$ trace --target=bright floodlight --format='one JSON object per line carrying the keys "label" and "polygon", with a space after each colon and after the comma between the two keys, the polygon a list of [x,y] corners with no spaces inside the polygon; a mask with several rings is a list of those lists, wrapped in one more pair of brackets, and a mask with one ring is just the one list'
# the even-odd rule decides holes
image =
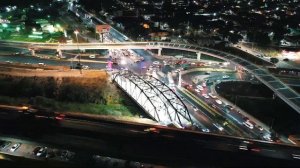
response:
{"label": "bright floodlight", "polygon": [[8,24],[4,23],[1,25],[5,28],[9,27],[8,26]]}
{"label": "bright floodlight", "polygon": [[126,60],[122,59],[120,63],[120,64],[125,65],[126,64]]}

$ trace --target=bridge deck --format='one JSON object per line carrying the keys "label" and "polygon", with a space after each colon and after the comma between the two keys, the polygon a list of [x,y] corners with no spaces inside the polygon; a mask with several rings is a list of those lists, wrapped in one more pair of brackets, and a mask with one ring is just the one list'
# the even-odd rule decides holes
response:
{"label": "bridge deck", "polygon": [[68,44],[49,44],[45,43],[45,44],[38,43],[29,45],[30,48],[37,49],[48,49],[65,50],[86,49],[159,49],[166,48],[171,49],[184,50],[194,52],[198,52],[215,57],[225,60],[234,64],[239,65],[243,67],[251,73],[259,80],[273,91],[278,96],[299,113],[300,113],[300,94],[296,92],[291,88],[282,82],[277,78],[269,73],[264,69],[244,59],[234,55],[212,49],[186,44],[181,44],[162,42],[122,42],[120,43],[90,43]]}

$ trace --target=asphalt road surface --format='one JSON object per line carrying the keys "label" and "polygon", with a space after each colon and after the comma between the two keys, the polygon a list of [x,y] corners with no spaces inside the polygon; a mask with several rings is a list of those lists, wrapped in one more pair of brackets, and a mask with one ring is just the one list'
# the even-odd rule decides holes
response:
{"label": "asphalt road surface", "polygon": [[[271,143],[264,143],[257,141],[247,140],[201,133],[181,131],[176,129],[157,127],[155,132],[144,131],[148,128],[154,127],[149,125],[139,125],[124,123],[118,123],[110,121],[83,121],[77,118],[69,118],[59,123],[52,123],[44,121],[38,122],[1,121],[0,126],[0,136],[13,137],[20,137],[25,140],[32,140],[37,142],[56,146],[71,150],[77,153],[87,153],[91,155],[100,153],[107,156],[122,158],[129,160],[143,161],[148,163],[163,164],[163,165],[184,167],[193,166],[241,166],[286,165],[295,165],[299,164],[298,160],[293,158],[293,154],[300,154],[300,150],[298,148],[280,145],[275,145]],[[75,161],[78,166],[86,164],[89,160],[83,157]]]}

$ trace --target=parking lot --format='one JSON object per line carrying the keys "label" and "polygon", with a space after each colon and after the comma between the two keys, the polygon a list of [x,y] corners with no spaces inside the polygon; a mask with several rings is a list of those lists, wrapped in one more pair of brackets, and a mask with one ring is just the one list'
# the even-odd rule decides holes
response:
{"label": "parking lot", "polygon": [[25,141],[18,141],[18,140],[3,138],[5,139],[0,139],[0,149],[1,153],[17,156],[20,156],[31,159],[44,160],[49,160],[67,162],[71,162],[74,157],[75,153],[68,150],[63,149],[59,149],[45,146],[46,145],[37,144]]}

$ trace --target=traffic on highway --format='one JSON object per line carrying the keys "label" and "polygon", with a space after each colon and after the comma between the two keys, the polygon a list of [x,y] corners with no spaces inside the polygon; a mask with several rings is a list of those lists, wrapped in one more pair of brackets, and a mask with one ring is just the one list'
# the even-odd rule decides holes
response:
{"label": "traffic on highway", "polygon": [[[128,70],[136,74],[153,76],[167,84],[172,89],[176,92],[185,104],[191,114],[194,125],[198,130],[207,133],[211,132],[215,133],[238,136],[269,141],[273,141],[270,137],[270,131],[268,127],[231,103],[218,96],[214,87],[218,87],[218,83],[235,80],[252,82],[257,80],[252,75],[237,68],[228,62],[219,62],[207,60],[198,61],[182,57],[168,57],[160,56],[149,51],[138,49],[131,50],[121,49],[112,49],[100,52],[95,50],[87,51],[69,51],[63,52],[57,60],[51,59],[59,53],[49,50],[44,50],[38,51],[35,57],[5,56],[0,57],[4,61],[10,63],[19,62],[27,64],[50,65],[62,65],[85,70],[90,69],[106,69],[112,72],[123,70]],[[74,24],[80,26],[81,30],[77,35],[87,40],[88,38],[90,42],[96,42],[100,40],[104,43],[108,43],[130,41],[128,37],[112,27],[108,33],[104,33],[101,39],[98,40],[83,33],[85,29],[78,24]],[[81,14],[76,7],[70,9],[80,18],[85,22],[94,25],[104,23],[101,19],[94,17],[91,22],[85,15],[92,15],[83,9]],[[6,50],[15,50],[17,53],[28,54],[28,50],[15,49],[6,47]],[[282,138],[281,142],[290,143],[286,138]],[[65,21],[71,22],[72,18]]]}
{"label": "traffic on highway", "polygon": [[[174,56],[157,54],[154,50],[134,49],[119,49],[83,50],[78,47],[78,36],[91,42],[113,43],[131,41],[128,37],[112,27],[109,32],[103,34],[99,40],[83,32],[88,30],[78,23],[74,28],[81,28],[76,34],[78,50],[58,51],[42,49],[34,51],[29,48],[12,48],[13,42],[0,43],[1,56],[0,61],[11,65],[18,63],[29,65],[37,65],[41,68],[53,65],[65,66],[74,71],[87,71],[91,69],[104,69],[113,77],[112,81],[117,81],[117,85],[126,93],[148,114],[150,118],[156,121],[160,125],[154,126],[129,124],[123,127],[109,123],[102,124],[89,120],[84,120],[54,112],[46,112],[42,110],[36,110],[29,107],[13,107],[0,105],[0,120],[8,121],[13,120],[44,125],[46,120],[47,127],[55,128],[56,132],[42,130],[41,136],[34,135],[37,139],[48,143],[26,141],[16,138],[0,138],[0,152],[6,155],[21,156],[30,159],[64,162],[76,164],[83,156],[74,151],[84,148],[79,146],[85,138],[92,143],[85,145],[89,148],[106,149],[106,143],[109,148],[118,151],[122,148],[126,149],[127,155],[132,152],[127,146],[139,148],[139,144],[129,141],[128,137],[146,141],[154,139],[156,144],[166,140],[170,140],[170,149],[173,145],[171,141],[178,138],[185,143],[190,137],[194,145],[205,146],[203,150],[212,149],[242,153],[250,153],[254,155],[291,160],[298,160],[300,156],[299,150],[291,150],[288,146],[296,144],[283,134],[273,138],[270,126],[263,123],[237,106],[235,102],[228,101],[218,93],[219,84],[233,81],[241,81],[251,83],[261,83],[258,79],[245,68],[224,60],[219,61],[200,59],[192,59],[179,52]],[[85,10],[79,11],[74,5],[70,10],[86,24],[94,26],[106,23]],[[110,157],[100,155],[94,151],[93,155],[88,155],[94,165],[112,162]],[[74,149],[67,149],[56,144],[61,144],[61,140],[56,137],[58,135],[64,137],[63,140],[72,140]],[[140,162],[127,162],[123,159],[112,161],[120,164],[130,164],[134,167],[142,167]],[[118,136],[126,140],[122,145],[115,147]],[[140,154],[152,149],[150,145],[145,147],[146,150],[139,150]],[[53,140],[57,146],[52,146],[48,138]],[[99,147],[97,142],[99,137],[103,146]],[[138,158],[138,153],[130,156]],[[67,22],[72,22],[72,18],[68,18]],[[87,20],[86,16],[94,16]],[[189,112],[187,115],[179,112]],[[224,143],[216,142],[221,139]],[[16,136],[10,132],[11,137]],[[128,85],[133,87],[124,88]],[[277,146],[274,150],[272,145]],[[150,159],[156,158],[151,155]],[[67,130],[68,134],[62,131]],[[111,138],[115,141],[110,142]]]}

